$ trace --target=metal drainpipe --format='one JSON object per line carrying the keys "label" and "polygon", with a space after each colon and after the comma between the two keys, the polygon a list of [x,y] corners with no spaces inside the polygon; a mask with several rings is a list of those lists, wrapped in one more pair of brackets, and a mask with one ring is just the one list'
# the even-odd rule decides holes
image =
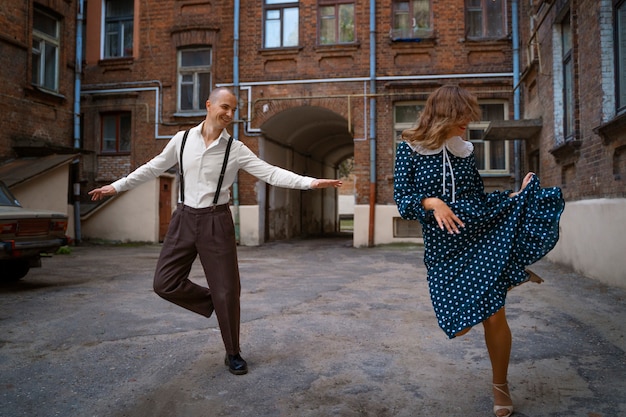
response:
{"label": "metal drainpipe", "polygon": [[[233,51],[233,82],[234,86],[233,91],[239,101],[239,40],[240,0],[234,0],[234,28]],[[240,240],[240,227],[239,204],[238,174],[232,186],[233,195],[234,215],[235,236],[238,243]],[[239,112],[239,106],[237,106],[234,117],[235,121],[235,127],[233,130],[233,136],[234,140],[239,140],[239,125],[240,121]]]}
{"label": "metal drainpipe", "polygon": [[[76,24],[76,49],[74,105],[74,149],[78,150],[81,148],[80,139],[80,118],[81,110],[80,103],[82,66],[83,22],[84,0],[78,0],[78,6]],[[76,177],[76,181],[73,185],[74,205],[74,214],[75,244],[79,244],[81,240],[80,201],[80,183]],[[74,171],[79,173],[79,170]]]}
{"label": "metal drainpipe", "polygon": [[[368,245],[370,247],[374,246],[375,217],[376,199],[376,101],[375,97],[370,97],[370,176],[369,214]],[[376,94],[376,39],[375,35],[376,23],[376,0],[370,0],[370,94]]]}
{"label": "metal drainpipe", "polygon": [[[513,74],[514,96],[514,120],[520,120],[520,97],[519,82],[520,76],[519,71],[520,67],[519,60],[519,21],[518,0],[512,0],[511,6],[512,10],[512,42]],[[519,139],[514,139],[514,156],[515,190],[519,189],[521,185],[521,144]]]}

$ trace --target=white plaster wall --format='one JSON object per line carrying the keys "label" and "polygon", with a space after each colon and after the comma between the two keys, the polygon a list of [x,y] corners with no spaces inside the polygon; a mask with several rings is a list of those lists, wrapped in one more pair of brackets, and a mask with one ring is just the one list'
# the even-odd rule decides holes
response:
{"label": "white plaster wall", "polygon": [[82,222],[82,238],[87,239],[99,239],[129,242],[158,242],[159,222],[158,208],[159,204],[159,178],[156,178],[120,195]]}
{"label": "white plaster wall", "polygon": [[[239,224],[240,240],[239,244],[242,246],[257,246],[261,244],[259,213],[259,205],[239,205]],[[230,208],[235,216],[234,206]]]}
{"label": "white plaster wall", "polygon": [[74,237],[74,220],[73,205],[68,204],[69,163],[49,171],[42,175],[10,189],[23,207],[33,209],[38,209],[54,211],[67,214],[68,216],[68,227],[66,233],[67,236]]}
{"label": "white plaster wall", "polygon": [[626,199],[598,199],[567,202],[561,218],[560,229],[560,238],[555,248],[546,256],[550,261],[570,267],[584,275],[610,285],[626,288]]}
{"label": "white plaster wall", "polygon": [[[393,217],[401,217],[395,205],[376,205],[375,210],[374,237],[374,245],[388,244],[393,243],[410,243],[419,244],[423,243],[423,238],[395,238],[393,235]],[[355,205],[354,210],[354,220],[353,247],[363,247],[368,245],[369,238],[368,234],[369,228],[369,205]]]}
{"label": "white plaster wall", "polygon": [[[556,246],[546,257],[550,261],[569,267],[581,274],[610,285],[626,288],[626,199],[595,199],[567,203],[560,222],[560,239]],[[399,216],[396,206],[377,205],[375,214],[374,245],[402,242],[419,244],[424,242],[421,238],[402,239],[393,237],[393,218]],[[355,205],[353,244],[356,247],[368,246],[369,205]]]}
{"label": "white plaster wall", "polygon": [[338,214],[354,214],[355,208],[355,197],[353,193],[349,195],[338,195]]}

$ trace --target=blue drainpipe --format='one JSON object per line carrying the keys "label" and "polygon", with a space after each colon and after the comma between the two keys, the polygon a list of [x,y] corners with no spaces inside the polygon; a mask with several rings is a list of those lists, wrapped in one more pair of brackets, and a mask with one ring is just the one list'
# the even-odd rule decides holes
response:
{"label": "blue drainpipe", "polygon": [[368,246],[374,246],[375,217],[376,199],[376,102],[375,98],[376,90],[376,0],[370,0],[370,92],[372,95],[370,98],[370,125],[369,129],[370,135],[370,184],[369,207],[369,218],[368,241]]}
{"label": "blue drainpipe", "polygon": [[[240,84],[239,77],[239,42],[240,0],[234,0],[234,29],[233,52],[233,88],[235,96],[239,99],[239,88]],[[235,235],[238,243],[240,240],[240,226],[239,203],[238,176],[237,175],[232,187],[233,194],[234,214]],[[239,140],[239,121],[240,119],[239,106],[237,106],[234,117],[235,121],[235,127],[233,130],[233,136],[234,140]]]}
{"label": "blue drainpipe", "polygon": [[[512,0],[511,6],[512,8],[512,46],[513,70],[514,102],[514,120],[520,120],[520,92],[519,88],[520,74],[519,51],[519,21],[518,0]],[[519,139],[514,139],[514,159],[515,189],[520,189],[522,176],[521,169],[521,143]]]}
{"label": "blue drainpipe", "polygon": [[[74,149],[78,150],[81,148],[80,137],[80,125],[81,109],[80,100],[81,88],[83,37],[83,26],[84,0],[78,0],[78,6],[76,24],[76,42],[75,75],[74,108],[74,132],[73,136],[74,142]],[[74,205],[74,215],[75,243],[78,244],[81,242],[80,203],[80,183],[76,177],[76,181],[73,185]],[[79,170],[74,171],[79,173]],[[79,163],[77,161],[73,163]]]}

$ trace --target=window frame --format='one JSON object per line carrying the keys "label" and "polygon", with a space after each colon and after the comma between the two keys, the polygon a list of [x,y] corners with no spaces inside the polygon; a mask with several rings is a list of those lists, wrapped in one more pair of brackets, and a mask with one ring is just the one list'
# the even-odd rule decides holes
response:
{"label": "window frame", "polygon": [[[509,140],[497,141],[492,140],[486,141],[479,139],[471,139],[467,136],[466,139],[473,143],[476,151],[476,144],[479,143],[483,145],[483,153],[482,157],[485,163],[485,167],[481,170],[478,166],[478,159],[477,162],[477,167],[481,176],[495,176],[510,175],[511,173],[510,155],[511,149],[511,144]],[[493,142],[504,142],[503,157],[504,155],[504,168],[500,169],[491,169],[491,150]],[[481,106],[484,105],[502,105],[503,116],[503,120],[508,120],[509,110],[509,103],[505,100],[479,100],[478,104]],[[471,135],[470,134],[471,131],[485,131],[489,126],[491,120],[480,120],[482,121],[469,123],[467,128],[466,135]]]}
{"label": "window frame", "polygon": [[[487,5],[491,0],[465,0],[465,8],[464,12],[465,18],[465,35],[467,39],[474,40],[494,40],[506,38],[508,33],[507,20],[507,0],[495,0],[497,1],[501,1],[501,15],[500,24],[501,34],[497,35],[488,35],[489,29],[488,24],[494,20],[491,17]],[[480,25],[480,35],[470,34],[472,26],[470,16],[470,12],[480,11],[480,16],[481,20]],[[480,6],[470,6],[470,2],[480,2]]]}
{"label": "window frame", "polygon": [[[616,113],[620,114],[626,111],[626,0],[615,0],[613,9],[614,23],[614,45],[615,67],[615,99]],[[621,35],[623,32],[623,38]]]}
{"label": "window frame", "polygon": [[[101,137],[100,146],[100,155],[127,155],[131,153],[132,143],[132,113],[129,111],[116,111],[114,112],[104,112],[100,114],[100,139]],[[105,149],[105,125],[107,118],[115,118],[115,150],[111,150]],[[122,119],[123,117],[128,117],[128,132],[129,136],[128,141],[128,149],[120,149],[122,141],[122,131],[121,133]]]}
{"label": "window frame", "polygon": [[[563,134],[565,141],[571,140],[574,135],[575,126],[574,105],[574,83],[573,40],[573,36],[570,12],[567,12],[561,22],[559,30],[561,38],[561,59],[562,81],[563,118],[562,121]],[[569,36],[569,49],[566,50],[566,36]],[[569,33],[564,33],[565,23],[569,29]]]}
{"label": "window frame", "polygon": [[[426,103],[426,100],[413,100],[411,101],[401,101],[393,103],[393,119],[394,141],[394,165],[395,163],[395,154],[398,146],[402,141],[401,134],[403,130],[408,129],[415,126],[417,119],[417,117],[424,107]],[[399,107],[416,107],[416,115],[415,119],[410,122],[398,122],[397,117],[398,116],[397,109]]]}
{"label": "window frame", "polygon": [[[427,38],[432,37],[434,24],[433,19],[433,9],[432,0],[425,0],[428,4],[428,28],[414,28],[418,25],[415,23],[415,14],[413,0],[393,0],[392,5],[391,17],[392,19],[390,33],[391,40],[415,39]],[[412,26],[413,29],[411,34],[406,33],[402,28],[396,28],[396,25],[399,14],[398,9],[399,3],[408,3],[408,7],[407,16],[414,16],[411,18],[414,22]],[[408,28],[406,32],[410,31]]]}
{"label": "window frame", "polygon": [[[341,45],[356,43],[356,4],[354,0],[319,0],[318,5],[318,44],[326,46],[329,45]],[[322,8],[329,8],[334,7],[334,12],[333,16],[334,22],[334,39],[329,42],[322,42],[322,23],[326,18],[322,16]],[[341,19],[341,6],[352,6],[352,11],[351,15],[352,19],[351,40],[342,40]]]}
{"label": "window frame", "polygon": [[[102,36],[101,55],[103,59],[111,59],[128,58],[133,56],[135,47],[134,31],[135,23],[135,0],[118,0],[125,1],[132,3],[132,9],[133,11],[131,15],[110,17],[107,16],[107,5],[111,2],[117,0],[102,0]],[[112,55],[110,51],[111,47],[110,36],[113,32],[108,30],[108,25],[117,23],[118,37],[116,46],[120,52],[116,55]],[[130,51],[126,51],[125,44],[125,40],[128,39],[127,32],[130,33]],[[126,29],[128,23],[130,23],[130,30],[128,31]]]}
{"label": "window frame", "polygon": [[[184,48],[177,49],[177,112],[187,115],[199,115],[205,113],[206,105],[206,101],[213,85],[213,48],[209,46],[204,47]],[[209,54],[209,64],[205,66],[199,65],[182,67],[182,55],[186,52],[208,52]],[[182,109],[183,75],[192,75],[192,83],[193,95],[192,100],[193,104],[191,109]],[[203,93],[202,83],[200,79],[200,74],[209,74],[209,80],[206,87],[208,90]]]}
{"label": "window frame", "polygon": [[[53,20],[55,24],[56,38],[35,27],[35,15],[33,19],[31,53],[31,83],[40,88],[54,92],[59,92],[60,53],[61,43],[61,22],[57,17],[38,8],[35,8],[33,13]],[[50,81],[52,81],[52,85],[48,84],[48,78],[50,70],[54,71]],[[53,59],[52,68],[48,67],[48,59]],[[52,49],[52,58],[48,54],[50,49]],[[35,43],[38,44],[36,49]]]}
{"label": "window frame", "polygon": [[[263,48],[266,49],[294,48],[299,46],[300,42],[299,30],[300,24],[300,9],[298,0],[264,0],[263,5]],[[295,34],[297,38],[295,44],[285,44],[285,10],[296,10],[298,15],[297,18]],[[274,20],[278,20],[280,28],[279,29],[280,40],[279,45],[274,45],[268,46],[268,13],[273,11],[279,11],[279,18]]]}
{"label": "window frame", "polygon": [[[491,169],[491,141],[485,141],[481,139],[472,139],[471,143],[481,143],[483,146],[483,158],[485,165],[484,169],[479,169],[480,174],[486,176],[497,176],[510,175],[511,165],[510,157],[511,147],[510,141],[504,140],[504,168],[500,169]],[[403,106],[411,106],[422,107],[417,111],[418,115],[425,105],[426,101],[417,100],[413,101],[405,101],[393,103],[394,152],[394,165],[397,147],[402,140],[399,134],[405,129],[415,126],[416,120],[410,122],[397,122],[397,108]],[[486,105],[493,104],[502,105],[504,121],[508,119],[509,109],[509,103],[505,100],[479,100],[479,105]],[[491,120],[481,120],[481,121],[468,124],[466,135],[469,135],[470,131],[485,131],[488,127]]]}

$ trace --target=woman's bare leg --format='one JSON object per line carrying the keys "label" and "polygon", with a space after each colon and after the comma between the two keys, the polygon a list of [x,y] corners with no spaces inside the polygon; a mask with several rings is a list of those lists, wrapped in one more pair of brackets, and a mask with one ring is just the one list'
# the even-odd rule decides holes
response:
{"label": "woman's bare leg", "polygon": [[[500,310],[483,322],[485,333],[485,339],[492,367],[493,384],[503,384],[507,383],[508,371],[512,341],[511,333],[506,318],[505,309],[503,306]],[[509,393],[507,385],[499,387],[506,393],[503,393],[495,389],[493,390],[494,398],[494,404],[504,406],[512,404],[511,398],[505,395]]]}

